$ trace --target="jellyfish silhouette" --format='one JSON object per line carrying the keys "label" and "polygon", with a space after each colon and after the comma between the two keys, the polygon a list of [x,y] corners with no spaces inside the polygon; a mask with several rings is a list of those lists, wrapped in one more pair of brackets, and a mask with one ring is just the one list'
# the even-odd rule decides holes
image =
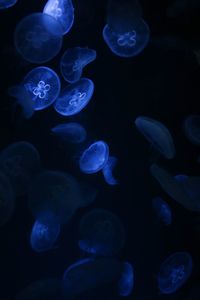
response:
{"label": "jellyfish silhouette", "polygon": [[168,204],[162,198],[159,197],[153,198],[152,202],[153,206],[153,207],[158,218],[165,226],[171,225],[172,221],[172,213],[170,208]]}
{"label": "jellyfish silhouette", "polygon": [[176,252],[168,257],[165,261],[161,264],[159,272],[157,276],[157,280],[159,289],[161,293],[165,294],[169,294],[173,293],[183,286],[186,281],[187,281],[191,274],[193,266],[193,263],[191,255],[187,252]]}
{"label": "jellyfish silhouette", "polygon": [[191,115],[187,117],[184,122],[184,130],[185,134],[189,141],[196,145],[200,145],[200,115]]}
{"label": "jellyfish silhouette", "polygon": [[21,141],[12,144],[0,152],[0,170],[7,175],[10,180],[12,186],[15,194],[18,196],[23,195],[28,189],[30,183],[33,178],[40,170],[40,157],[38,152],[35,147],[31,144],[25,141]]}
{"label": "jellyfish silhouette", "polygon": [[22,56],[26,60],[30,62],[40,64],[46,62],[50,60],[56,56],[60,50],[62,45],[62,27],[58,21],[54,18],[46,14],[40,13],[34,13],[23,18],[17,25],[15,30],[14,39],[15,46],[17,50]]}
{"label": "jellyfish silhouette", "polygon": [[6,9],[11,7],[15,5],[16,4],[18,0],[0,0],[0,11],[2,9]]}
{"label": "jellyfish silhouette", "polygon": [[83,78],[78,81],[69,85],[62,91],[60,96],[59,97],[56,101],[54,105],[55,110],[60,114],[64,116],[71,116],[76,114],[80,112],[89,102],[92,97],[94,90],[94,84],[91,80],[86,78]]}
{"label": "jellyfish silhouette", "polygon": [[134,271],[132,265],[128,262],[124,262],[123,265],[123,269],[120,280],[119,279],[118,286],[118,292],[120,296],[129,296],[132,292],[134,285]]}
{"label": "jellyfish silhouette", "polygon": [[107,163],[109,155],[109,148],[107,144],[103,141],[98,141],[93,143],[90,146],[84,150],[80,158],[79,163],[80,170],[84,173],[89,174],[95,173],[103,169],[104,167]]}
{"label": "jellyfish silhouette", "polygon": [[0,173],[0,226],[2,226],[6,224],[11,218],[13,214],[15,205],[15,199],[13,189],[10,182],[8,177],[2,173]]}
{"label": "jellyfish silhouette", "polygon": [[174,144],[173,139],[168,129],[160,122],[148,117],[141,116],[137,118],[136,117],[135,124],[137,128],[145,137],[151,144],[154,147],[167,159],[171,159],[174,158],[175,154],[175,148]]}
{"label": "jellyfish silhouette", "polygon": [[79,228],[81,238],[79,241],[79,246],[83,251],[91,254],[108,256],[112,256],[120,252],[124,245],[125,241],[125,231],[123,225],[118,217],[114,214],[106,210],[102,209],[94,209],[82,217]]}
{"label": "jellyfish silhouette", "polygon": [[83,143],[86,139],[87,134],[85,128],[78,123],[72,122],[68,123],[66,123],[60,124],[52,128],[51,131],[56,135],[63,141],[74,144],[78,144]]}
{"label": "jellyfish silhouette", "polygon": [[118,160],[117,158],[113,156],[109,156],[108,160],[105,166],[103,167],[102,172],[105,180],[107,184],[111,185],[115,185],[118,184],[118,180],[113,176],[113,169],[114,169],[116,165]]}
{"label": "jellyfish silhouette", "polygon": [[48,0],[44,8],[43,13],[44,13],[51,16],[61,23],[61,27],[62,25],[63,35],[64,35],[68,33],[73,25],[74,21],[74,8],[71,0]]}
{"label": "jellyfish silhouette", "polygon": [[61,59],[60,64],[60,69],[63,77],[67,82],[72,83],[77,81],[81,78],[83,70],[84,67],[96,59],[96,51],[92,49],[80,47],[73,47],[75,48],[70,48],[65,51]]}

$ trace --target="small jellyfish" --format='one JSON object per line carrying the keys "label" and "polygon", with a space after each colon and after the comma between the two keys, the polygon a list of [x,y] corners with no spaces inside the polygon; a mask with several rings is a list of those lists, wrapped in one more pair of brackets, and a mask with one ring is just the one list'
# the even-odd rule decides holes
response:
{"label": "small jellyfish", "polygon": [[107,163],[109,156],[109,148],[107,144],[103,141],[99,141],[92,143],[88,148],[84,150],[80,158],[79,163],[80,170],[84,173],[88,174],[92,174],[102,170]]}
{"label": "small jellyfish", "polygon": [[134,284],[134,271],[132,265],[128,262],[124,262],[123,265],[123,269],[120,280],[119,279],[118,286],[118,291],[120,296],[129,296],[132,292]]}
{"label": "small jellyfish", "polygon": [[94,89],[94,84],[91,80],[86,78],[83,78],[78,81],[67,86],[61,93],[61,94],[56,101],[54,105],[55,110],[60,114],[64,116],[71,116],[76,114],[80,112],[89,102],[93,95]]}
{"label": "small jellyfish", "polygon": [[196,145],[200,146],[200,115],[191,115],[187,117],[184,122],[184,130],[185,134],[189,141]]}
{"label": "small jellyfish", "polygon": [[61,48],[62,44],[62,28],[59,22],[52,17],[46,14],[40,13],[35,13],[25,17],[20,21],[16,27],[14,36],[14,40],[15,46],[17,50],[22,56],[26,60],[30,62],[40,64],[48,61],[55,57],[59,52]]}
{"label": "small jellyfish", "polygon": [[37,150],[33,145],[29,143],[24,141],[20,141],[12,144],[0,152],[0,170],[8,176],[12,185],[14,191],[17,196],[23,195],[28,189],[29,185],[33,178],[40,170],[40,158],[39,154]]}
{"label": "small jellyfish", "polygon": [[60,23],[62,27],[63,35],[67,34],[70,30],[73,25],[74,21],[74,8],[71,0],[48,0],[44,8],[43,13],[51,16],[56,19]]}
{"label": "small jellyfish", "polygon": [[15,205],[15,199],[13,189],[10,182],[8,177],[2,173],[0,173],[0,226],[2,226],[6,224],[9,221],[13,214]]}
{"label": "small jellyfish", "polygon": [[191,255],[187,252],[176,252],[168,257],[165,261],[161,264],[159,272],[157,276],[158,287],[161,293],[165,294],[169,294],[173,293],[183,286],[186,281],[187,281],[191,274],[193,266],[193,263]]}
{"label": "small jellyfish", "polygon": [[0,0],[0,11],[2,9],[6,9],[11,7],[15,5],[16,4],[18,0]]}
{"label": "small jellyfish", "polygon": [[175,155],[175,148],[174,144],[173,139],[169,131],[166,127],[165,125],[158,121],[148,117],[141,116],[137,118],[136,117],[135,124],[137,128],[145,137],[151,144],[153,146],[167,159],[173,159]]}
{"label": "small jellyfish", "polygon": [[162,198],[158,197],[157,197],[152,200],[153,207],[158,217],[162,222],[163,224],[167,226],[171,225],[172,221],[172,213],[170,208],[168,204]]}
{"label": "small jellyfish", "polygon": [[118,160],[117,158],[113,156],[109,156],[108,160],[105,166],[103,167],[102,172],[105,180],[107,184],[111,185],[115,185],[118,184],[118,180],[113,176],[113,169],[114,169],[116,165]]}
{"label": "small jellyfish", "polygon": [[79,247],[85,252],[96,255],[112,256],[120,252],[124,245],[125,241],[125,231],[123,225],[118,217],[114,214],[106,210],[102,209],[94,209],[82,217],[79,228],[81,238],[79,241]]}
{"label": "small jellyfish", "polygon": [[60,124],[52,128],[51,131],[56,135],[61,138],[62,141],[66,141],[66,142],[74,144],[78,144],[83,143],[86,139],[87,134],[85,128],[78,123],[72,122],[68,123],[66,123]]}
{"label": "small jellyfish", "polygon": [[64,78],[67,82],[72,83],[77,81],[81,78],[83,70],[84,67],[96,59],[96,51],[88,48],[74,47],[75,48],[70,48],[65,51],[61,59],[60,64],[61,73]]}

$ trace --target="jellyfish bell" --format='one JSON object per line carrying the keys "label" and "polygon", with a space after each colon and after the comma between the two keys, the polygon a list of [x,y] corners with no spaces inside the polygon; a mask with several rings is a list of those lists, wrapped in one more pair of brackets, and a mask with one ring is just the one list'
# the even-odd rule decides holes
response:
{"label": "jellyfish bell", "polygon": [[15,5],[16,4],[18,0],[0,0],[0,10],[6,9],[11,7]]}
{"label": "jellyfish bell", "polygon": [[189,141],[196,145],[200,146],[200,115],[191,115],[187,117],[184,122],[184,130],[185,134]]}
{"label": "jellyfish bell", "polygon": [[162,198],[158,197],[154,197],[152,201],[153,207],[155,211],[155,212],[160,220],[161,220],[163,224],[167,226],[171,225],[172,221],[172,212],[167,202],[165,202]]}
{"label": "jellyfish bell", "polygon": [[2,226],[6,224],[11,218],[13,214],[15,205],[15,198],[12,186],[7,176],[0,172],[0,226]]}
{"label": "jellyfish bell", "polygon": [[135,119],[135,125],[137,128],[145,137],[151,144],[155,148],[167,159],[173,159],[175,155],[175,148],[172,136],[168,129],[167,129],[165,125],[158,121],[148,117],[141,116]]}
{"label": "jellyfish bell", "polygon": [[55,57],[59,52],[61,48],[62,44],[62,27],[56,19],[49,15],[41,13],[34,13],[25,17],[17,24],[14,35],[14,39],[15,47],[21,56],[26,60],[30,62],[40,64],[48,61]]}
{"label": "jellyfish bell", "polygon": [[123,270],[120,279],[118,283],[118,292],[120,296],[125,296],[123,297],[129,296],[132,292],[134,285],[134,273],[133,266],[128,262],[124,262],[123,265]]}
{"label": "jellyfish bell", "polygon": [[103,167],[102,172],[105,180],[107,184],[112,185],[117,185],[119,183],[117,179],[116,180],[113,174],[113,170],[115,167],[118,161],[118,159],[117,158],[113,156],[109,156],[108,160],[105,166]]}
{"label": "jellyfish bell", "polygon": [[74,122],[71,122],[67,123],[59,124],[51,129],[52,132],[59,137],[63,141],[74,144],[78,144],[82,143],[86,140],[87,134],[87,133],[84,127],[78,123]]}

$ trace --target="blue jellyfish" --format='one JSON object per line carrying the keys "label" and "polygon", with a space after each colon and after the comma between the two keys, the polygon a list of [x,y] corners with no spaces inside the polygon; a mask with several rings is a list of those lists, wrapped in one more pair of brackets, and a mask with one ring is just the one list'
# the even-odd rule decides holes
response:
{"label": "blue jellyfish", "polygon": [[48,0],[44,8],[43,13],[44,13],[51,16],[56,19],[60,23],[62,27],[63,35],[67,34],[70,30],[73,25],[74,21],[74,8],[71,0]]}
{"label": "blue jellyfish", "polygon": [[135,124],[137,128],[145,137],[151,144],[153,146],[167,159],[171,159],[174,158],[175,154],[175,148],[174,144],[173,139],[169,131],[166,127],[165,125],[158,121],[148,117],[141,116],[137,118],[136,117]]}
{"label": "blue jellyfish", "polygon": [[132,292],[134,285],[134,271],[132,265],[128,262],[124,262],[123,265],[123,269],[120,280],[119,279],[118,286],[118,291],[120,296],[129,296]]}
{"label": "blue jellyfish", "polygon": [[171,225],[172,221],[172,213],[170,208],[168,204],[162,198],[159,197],[153,198],[152,202],[153,206],[153,207],[158,217],[166,226]]}
{"label": "blue jellyfish", "polygon": [[14,36],[14,40],[15,46],[17,50],[22,56],[26,60],[30,62],[40,64],[48,61],[55,57],[59,52],[61,48],[62,44],[62,27],[59,22],[52,17],[46,14],[40,13],[35,13],[25,17],[20,21],[16,27]]}
{"label": "blue jellyfish", "polygon": [[72,83],[77,81],[81,78],[83,69],[84,67],[96,59],[96,51],[92,49],[79,47],[73,47],[75,48],[70,48],[65,51],[62,57],[60,62],[60,66],[61,72],[64,78],[67,82]]}
{"label": "blue jellyfish", "polygon": [[71,116],[76,114],[80,112],[88,103],[92,97],[93,96],[94,88],[94,84],[91,80],[86,78],[83,78],[78,81],[69,85],[62,91],[60,96],[59,97],[56,101],[54,105],[55,110],[60,114],[64,116]]}
{"label": "blue jellyfish", "polygon": [[56,135],[61,138],[62,141],[66,141],[66,142],[74,144],[78,144],[82,143],[86,140],[87,134],[85,128],[78,123],[72,122],[68,123],[66,123],[60,124],[52,128],[51,131]]}
{"label": "blue jellyfish", "polygon": [[113,156],[109,156],[108,160],[105,166],[103,167],[102,172],[105,180],[107,184],[111,185],[115,185],[118,184],[118,180],[113,176],[113,169],[114,169],[116,165],[118,160],[117,158]]}
{"label": "blue jellyfish", "polygon": [[23,195],[28,189],[29,185],[33,178],[40,170],[40,158],[39,154],[37,150],[33,145],[29,143],[24,141],[20,141],[12,144],[0,152],[0,171],[7,175],[12,185],[14,191],[17,196]]}
{"label": "blue jellyfish", "polygon": [[184,131],[186,136],[189,140],[191,142],[196,145],[200,145],[200,115],[191,115],[187,117],[184,122]]}
{"label": "blue jellyfish", "polygon": [[18,0],[0,0],[0,9],[6,9],[11,7],[15,5],[16,4]]}
{"label": "blue jellyfish", "polygon": [[161,264],[159,272],[157,276],[157,280],[159,289],[161,293],[165,294],[169,294],[173,293],[183,286],[183,284],[187,281],[191,274],[193,266],[193,263],[191,255],[187,252],[176,252],[168,257],[165,261]]}
{"label": "blue jellyfish", "polygon": [[96,259],[91,258],[87,259],[84,259],[73,264],[64,272],[63,280],[65,297],[70,300],[73,299],[87,291],[95,288],[99,288],[107,284],[112,283],[119,280],[123,268],[122,263],[114,259],[110,258],[102,258]]}
{"label": "blue jellyfish", "polygon": [[9,221],[13,214],[15,205],[15,199],[13,189],[10,182],[8,177],[2,173],[0,173],[0,226],[2,226],[6,224]]}
{"label": "blue jellyfish", "polygon": [[79,228],[81,238],[79,241],[79,247],[85,252],[96,255],[112,256],[120,252],[124,245],[125,241],[125,232],[124,227],[119,218],[114,214],[106,210],[102,209],[94,209],[82,217]]}
{"label": "blue jellyfish", "polygon": [[178,182],[183,183],[187,181],[188,177],[187,175],[183,174],[178,174],[173,177],[178,181]]}
{"label": "blue jellyfish", "polygon": [[95,173],[103,169],[104,167],[107,163],[109,156],[109,148],[107,144],[103,141],[98,141],[93,143],[88,147],[88,148],[84,150],[80,158],[79,163],[80,170],[84,173],[89,174]]}

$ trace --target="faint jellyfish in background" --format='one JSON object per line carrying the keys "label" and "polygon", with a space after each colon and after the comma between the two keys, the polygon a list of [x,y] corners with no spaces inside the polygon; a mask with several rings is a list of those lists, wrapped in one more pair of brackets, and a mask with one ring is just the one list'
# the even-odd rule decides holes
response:
{"label": "faint jellyfish in background", "polygon": [[161,154],[167,159],[173,159],[175,155],[175,148],[173,139],[170,132],[169,131],[164,124],[154,119],[147,117],[141,116],[135,119],[135,125],[139,131],[143,134],[150,144]]}
{"label": "faint jellyfish in background", "polygon": [[33,145],[29,143],[24,141],[20,141],[12,144],[0,152],[0,170],[7,175],[10,180],[12,186],[16,196],[20,196],[26,193],[28,189],[29,185],[33,178],[40,170],[40,158],[39,154],[37,150]]}
{"label": "faint jellyfish in background", "polygon": [[18,0],[0,0],[0,11],[2,9],[6,9],[11,7],[15,5],[16,4]]}
{"label": "faint jellyfish in background", "polygon": [[0,173],[0,226],[2,226],[6,224],[11,218],[13,214],[15,206],[15,198],[14,194],[13,189],[10,182],[8,177],[2,173]]}
{"label": "faint jellyfish in background", "polygon": [[161,293],[165,294],[169,294],[173,293],[183,286],[190,276],[193,268],[193,263],[191,255],[187,252],[176,252],[168,257],[165,261],[161,264],[159,272],[157,276],[158,287]]}
{"label": "faint jellyfish in background", "polygon": [[158,218],[163,224],[167,226],[171,225],[172,221],[172,213],[171,209],[168,204],[168,203],[163,200],[162,198],[158,197],[154,198],[153,198],[152,202],[153,208]]}
{"label": "faint jellyfish in background", "polygon": [[122,263],[114,259],[110,258],[102,258],[96,259],[90,258],[88,259],[84,259],[77,262],[71,265],[64,273],[63,279],[64,289],[64,293],[67,299],[73,299],[87,291],[95,288],[99,288],[110,283],[110,284],[118,280],[119,280],[123,268]]}
{"label": "faint jellyfish in background", "polygon": [[112,256],[118,254],[123,247],[125,242],[125,232],[124,227],[119,218],[114,214],[109,211],[102,209],[94,209],[82,217],[79,228],[81,238],[79,241],[79,248],[83,250],[84,252],[95,255]]}
{"label": "faint jellyfish in background", "polygon": [[81,78],[83,70],[84,67],[96,59],[96,51],[92,49],[80,47],[73,47],[75,48],[70,48],[65,51],[61,59],[60,63],[60,67],[61,73],[64,78],[67,82],[72,83],[77,81]]}
{"label": "faint jellyfish in background", "polygon": [[69,122],[71,123],[66,123],[60,124],[52,128],[51,131],[62,140],[62,141],[74,144],[78,144],[82,143],[86,140],[87,134],[87,133],[84,127],[78,123],[74,122]]}
{"label": "faint jellyfish in background", "polygon": [[71,0],[48,0],[44,8],[43,13],[51,16],[56,19],[60,23],[62,27],[63,35],[67,34],[70,30],[73,25],[74,21],[74,8]]}
{"label": "faint jellyfish in background", "polygon": [[109,155],[109,148],[107,144],[103,141],[99,141],[92,143],[89,147],[84,150],[80,158],[79,162],[79,166],[81,171],[86,174],[92,174],[97,172],[103,169],[106,165],[108,161]]}
{"label": "faint jellyfish in background", "polygon": [[17,25],[15,31],[14,40],[16,49],[22,56],[26,60],[30,62],[40,64],[48,61],[55,57],[59,52],[61,48],[62,44],[62,27],[58,21],[54,18],[46,14],[40,13],[34,13],[22,19]]}
{"label": "faint jellyfish in background", "polygon": [[196,145],[200,145],[200,115],[191,115],[187,117],[184,122],[184,130],[185,134],[189,141]]}
{"label": "faint jellyfish in background", "polygon": [[186,180],[187,180],[189,176],[188,176],[184,174],[178,174],[173,177],[179,182],[182,183],[186,182]]}
{"label": "faint jellyfish in background", "polygon": [[54,105],[55,110],[60,114],[64,116],[71,116],[76,114],[80,112],[89,102],[93,95],[94,89],[94,84],[91,80],[86,78],[83,78],[78,81],[67,86],[61,93]]}
{"label": "faint jellyfish in background", "polygon": [[117,185],[119,183],[117,179],[115,178],[113,174],[113,170],[115,167],[118,161],[118,159],[117,158],[113,156],[109,156],[108,160],[106,164],[103,168],[102,171],[104,178],[107,184],[112,185]]}
{"label": "faint jellyfish in background", "polygon": [[134,273],[133,266],[128,262],[124,262],[123,265],[123,269],[120,280],[119,279],[118,286],[118,292],[120,296],[129,296],[132,292],[134,285]]}

